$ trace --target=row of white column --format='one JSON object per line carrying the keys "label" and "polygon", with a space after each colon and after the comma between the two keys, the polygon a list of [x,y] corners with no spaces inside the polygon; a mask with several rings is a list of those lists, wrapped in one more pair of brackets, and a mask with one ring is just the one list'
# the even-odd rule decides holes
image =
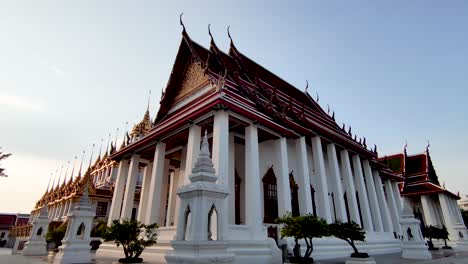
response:
{"label": "row of white column", "polygon": [[[341,162],[339,164],[336,146],[332,143],[327,145],[328,173],[325,164],[321,138],[317,136],[311,139],[314,170],[313,177],[309,168],[306,138],[302,137],[295,141],[299,168],[296,173],[299,189],[299,209],[301,214],[313,213],[310,184],[314,185],[317,202],[317,214],[328,222],[334,222],[329,193],[333,193],[334,199],[336,220],[347,221],[347,216],[344,195],[346,193],[351,220],[361,224],[368,231],[384,232],[399,231],[398,219],[401,208],[400,196],[396,183],[385,179],[383,183],[377,170],[372,170],[368,160],[361,161],[361,156],[352,155],[352,162],[347,149],[339,152]],[[170,205],[166,216],[160,208],[164,207],[167,188],[163,188],[163,181],[167,166],[165,158],[166,144],[160,141],[156,145],[154,159],[145,169],[138,212],[138,220],[147,223],[159,223],[172,218],[177,225],[178,206],[179,200],[170,197],[169,202],[176,205]],[[245,202],[245,222],[251,229],[253,238],[264,235],[262,229],[263,224],[261,188],[262,188],[259,167],[260,160],[259,153],[258,128],[254,123],[245,128]],[[234,136],[229,134],[229,116],[227,112],[219,111],[214,116],[212,159],[220,184],[225,186],[229,193],[234,194],[234,168],[234,154]],[[133,155],[129,161],[120,161],[109,218],[109,223],[115,219],[131,217],[139,159],[138,155]],[[176,180],[171,180],[170,193],[174,195],[176,188],[189,182],[188,177],[199,152],[201,136],[201,127],[194,125],[189,128],[188,142],[182,153],[179,175]],[[280,158],[278,184],[278,207],[280,214],[291,211],[291,196],[290,192],[287,144],[286,138],[281,138],[278,145]],[[230,225],[235,222],[234,195],[230,195],[226,202],[231,211],[228,217]],[[360,220],[359,208],[361,209],[362,224]],[[383,184],[385,187],[387,198],[384,193]],[[354,174],[351,166],[351,162],[354,169]]]}
{"label": "row of white column", "polygon": [[[363,160],[357,155],[352,155],[352,165],[354,169],[354,176],[351,167],[350,155],[347,150],[341,150],[340,155],[341,164],[339,163],[335,144],[331,143],[326,146],[326,151],[328,162],[328,171],[326,166],[321,138],[317,136],[311,138],[314,173],[310,175],[309,171],[305,136],[296,140],[296,150],[299,168],[298,174],[299,198],[300,214],[312,213],[313,210],[309,185],[313,185],[315,189],[317,215],[330,223],[334,221],[333,214],[337,221],[347,222],[346,206],[344,199],[345,191],[351,220],[362,225],[367,231],[384,232],[400,232],[398,220],[401,209],[401,204],[399,190],[396,182],[385,179],[383,183],[377,170],[372,170],[368,160]],[[278,186],[278,209],[280,216],[291,209],[291,202],[288,167],[288,156],[286,142],[286,138],[280,138],[278,150],[280,159]],[[256,142],[247,141],[248,135],[246,131],[246,153],[250,151],[250,146]],[[333,193],[333,208],[328,196]],[[384,191],[384,184],[387,193],[387,198]],[[361,212],[360,217],[359,208]]]}

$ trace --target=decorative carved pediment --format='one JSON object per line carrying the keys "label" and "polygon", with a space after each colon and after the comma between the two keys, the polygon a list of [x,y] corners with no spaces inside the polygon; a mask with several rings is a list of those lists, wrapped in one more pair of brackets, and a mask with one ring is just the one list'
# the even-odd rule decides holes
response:
{"label": "decorative carved pediment", "polygon": [[174,98],[172,104],[173,105],[187,97],[191,95],[209,83],[208,76],[205,75],[202,67],[196,63],[191,62],[187,65],[181,85]]}

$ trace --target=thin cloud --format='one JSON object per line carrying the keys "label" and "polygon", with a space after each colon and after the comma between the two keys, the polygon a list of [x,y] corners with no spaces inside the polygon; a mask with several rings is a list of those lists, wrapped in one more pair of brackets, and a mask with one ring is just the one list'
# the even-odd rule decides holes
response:
{"label": "thin cloud", "polygon": [[29,98],[20,96],[5,94],[0,94],[0,106],[18,110],[33,112],[43,112],[45,111],[45,107],[44,103],[36,99]]}

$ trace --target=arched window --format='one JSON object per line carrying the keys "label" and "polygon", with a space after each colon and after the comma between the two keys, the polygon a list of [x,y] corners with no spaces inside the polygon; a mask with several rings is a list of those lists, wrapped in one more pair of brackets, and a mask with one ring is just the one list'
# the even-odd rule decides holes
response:
{"label": "arched window", "polygon": [[37,236],[41,236],[43,231],[43,229],[44,228],[40,227],[37,232],[36,234]]}
{"label": "arched window", "polygon": [[241,223],[240,220],[240,197],[241,183],[241,179],[238,175],[237,171],[235,171],[235,185],[234,189],[235,193],[235,224],[239,225]]}
{"label": "arched window", "polygon": [[208,240],[217,240],[218,217],[216,209],[214,205],[213,205],[210,210],[208,214],[208,230],[207,228],[208,234]]}
{"label": "arched window", "polygon": [[263,180],[264,203],[264,223],[274,223],[274,220],[278,218],[278,211],[277,190],[277,186],[276,177],[272,168],[269,168],[267,172],[264,176],[262,182]]}
{"label": "arched window", "polygon": [[189,232],[191,227],[191,213],[190,206],[187,206],[187,207],[184,214],[184,223],[183,234],[182,236],[184,240],[188,240],[189,236]]}
{"label": "arched window", "polygon": [[289,178],[291,197],[291,201],[292,215],[295,216],[299,216],[300,214],[299,207],[298,194],[298,190],[299,188],[294,179],[294,177],[292,173],[289,174]]}
{"label": "arched window", "polygon": [[78,228],[77,233],[76,235],[77,239],[84,239],[85,230],[85,226],[84,223],[81,223],[79,227]]}

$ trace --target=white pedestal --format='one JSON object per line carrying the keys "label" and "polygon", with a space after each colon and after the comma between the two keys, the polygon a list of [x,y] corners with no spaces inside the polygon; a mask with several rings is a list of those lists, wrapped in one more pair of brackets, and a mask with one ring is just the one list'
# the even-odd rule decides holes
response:
{"label": "white pedestal", "polygon": [[347,258],[345,264],[376,264],[375,259],[370,257],[368,258],[356,258],[350,257],[352,258]]}
{"label": "white pedestal", "polygon": [[432,255],[431,254],[428,250],[426,246],[418,242],[413,242],[415,243],[409,242],[403,242],[402,245],[402,258],[407,259],[432,259]]}
{"label": "white pedestal", "polygon": [[73,241],[73,243],[66,242],[61,246],[59,247],[59,251],[56,255],[54,259],[54,264],[61,264],[82,263],[89,263],[92,261],[91,246],[89,245],[89,241],[83,241],[81,242],[77,241]]}
{"label": "white pedestal", "polygon": [[25,256],[40,256],[47,255],[47,245],[45,241],[29,241],[25,243],[25,246],[23,250],[22,251],[22,255]]}
{"label": "white pedestal", "polygon": [[234,254],[228,253],[227,248],[227,244],[220,241],[172,241],[172,246],[175,250],[171,254],[166,256],[166,260],[168,264],[175,263],[191,263],[195,264],[210,263],[232,263],[234,260]]}

